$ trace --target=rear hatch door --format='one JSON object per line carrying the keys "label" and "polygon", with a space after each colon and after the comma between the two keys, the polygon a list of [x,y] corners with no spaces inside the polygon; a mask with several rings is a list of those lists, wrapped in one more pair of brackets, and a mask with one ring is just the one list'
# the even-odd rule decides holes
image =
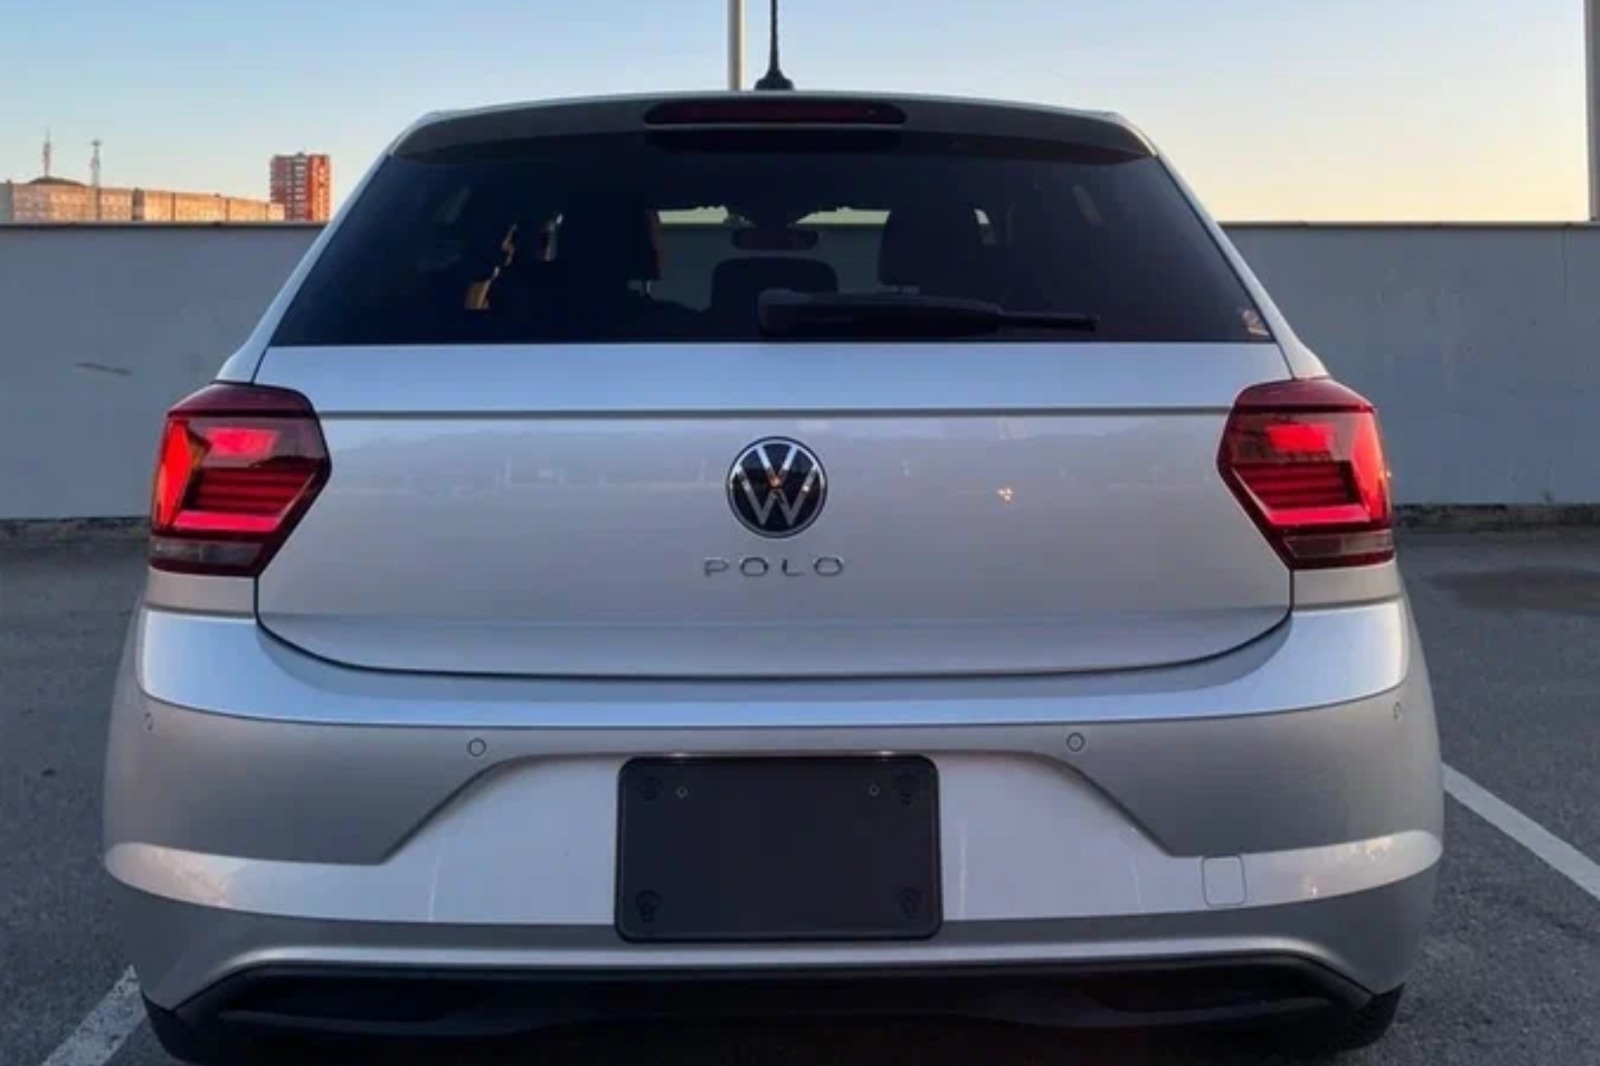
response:
{"label": "rear hatch door", "polygon": [[[1245,386],[1286,377],[1284,359],[1204,226],[1155,157],[1067,141],[1017,143],[941,133],[735,130],[682,137],[637,132],[480,144],[385,161],[293,300],[256,379],[303,392],[319,411],[333,466],[322,494],[258,582],[259,620],[276,637],[330,660],[368,668],[503,675],[712,678],[991,674],[1133,669],[1198,659],[1234,649],[1279,625],[1290,608],[1290,575],[1217,474],[1216,450],[1232,401]],[[864,338],[846,320],[799,340],[764,330],[756,301],[769,290],[975,299],[1016,311],[1088,314],[1095,328],[943,329],[918,319]]]}

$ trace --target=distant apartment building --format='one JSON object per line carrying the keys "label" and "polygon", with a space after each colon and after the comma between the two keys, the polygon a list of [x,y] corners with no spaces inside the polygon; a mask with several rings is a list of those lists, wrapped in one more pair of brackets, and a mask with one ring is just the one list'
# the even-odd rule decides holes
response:
{"label": "distant apartment building", "polygon": [[211,223],[284,221],[285,215],[282,206],[268,202],[209,194],[140,189],[133,190],[132,221],[144,222],[185,223]]}
{"label": "distant apartment building", "polygon": [[111,222],[221,223],[284,221],[284,209],[276,203],[211,194],[92,186],[57,177],[45,177],[22,183],[0,182],[0,224],[49,224]]}
{"label": "distant apartment building", "polygon": [[326,222],[331,214],[332,170],[330,157],[325,154],[298,153],[293,155],[277,155],[272,158],[270,168],[270,199],[283,207],[286,220],[293,221]]}
{"label": "distant apartment building", "polygon": [[94,221],[122,221],[134,219],[133,207],[137,191],[130,188],[113,188],[103,187],[96,189],[90,187],[90,200],[95,212]]}
{"label": "distant apartment building", "polygon": [[25,183],[6,182],[0,185],[0,222],[14,223],[92,222],[96,220],[96,201],[91,187],[68,179],[41,177]]}

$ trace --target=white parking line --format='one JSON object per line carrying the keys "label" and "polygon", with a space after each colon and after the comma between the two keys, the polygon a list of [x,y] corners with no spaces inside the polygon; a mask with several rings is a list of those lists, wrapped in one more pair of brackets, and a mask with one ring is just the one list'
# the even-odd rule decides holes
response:
{"label": "white parking line", "polygon": [[102,1066],[112,1058],[145,1017],[134,971],[130,967],[82,1022],[44,1061],[42,1066]]}
{"label": "white parking line", "polygon": [[1463,805],[1519,844],[1596,899],[1600,901],[1600,865],[1455,769],[1445,765],[1443,770],[1445,791]]}

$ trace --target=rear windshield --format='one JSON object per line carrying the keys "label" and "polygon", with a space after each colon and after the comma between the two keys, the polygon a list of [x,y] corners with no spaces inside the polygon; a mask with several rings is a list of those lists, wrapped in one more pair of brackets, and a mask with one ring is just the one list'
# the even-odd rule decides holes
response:
{"label": "rear windshield", "polygon": [[1160,161],[1093,148],[894,132],[807,131],[612,134],[506,143],[384,160],[312,269],[276,332],[275,345],[316,346],[748,341],[762,338],[756,302],[766,289],[845,294],[907,294],[980,300],[1011,311],[1086,314],[1098,320],[1093,332],[1009,330],[985,339],[1168,342],[1256,341],[1269,339],[1249,295]]}

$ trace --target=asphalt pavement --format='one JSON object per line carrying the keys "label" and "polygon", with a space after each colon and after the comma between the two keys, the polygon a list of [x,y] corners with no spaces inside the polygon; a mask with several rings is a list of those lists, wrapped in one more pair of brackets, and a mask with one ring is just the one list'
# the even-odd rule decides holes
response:
{"label": "asphalt pavement", "polygon": [[[53,540],[0,536],[0,1066],[41,1066],[102,1000],[124,971],[98,865],[99,771],[109,690],[128,615],[141,578],[142,542],[112,533]],[[1600,861],[1600,531],[1410,535],[1403,542],[1404,565],[1431,665],[1446,762],[1593,860]],[[1587,1066],[1600,1062],[1600,903],[1513,839],[1451,800],[1440,902],[1396,1029],[1377,1048],[1339,1060],[1352,1066]],[[614,1066],[799,1066],[1054,1066],[1100,1064],[1167,1066],[1270,1066],[1283,1060],[1249,1042],[1142,1033],[1089,1037],[984,1024],[918,1022],[592,1028],[555,1034],[519,1049],[509,1061]],[[143,1025],[108,1061],[80,1048],[49,1066],[168,1066]]]}

